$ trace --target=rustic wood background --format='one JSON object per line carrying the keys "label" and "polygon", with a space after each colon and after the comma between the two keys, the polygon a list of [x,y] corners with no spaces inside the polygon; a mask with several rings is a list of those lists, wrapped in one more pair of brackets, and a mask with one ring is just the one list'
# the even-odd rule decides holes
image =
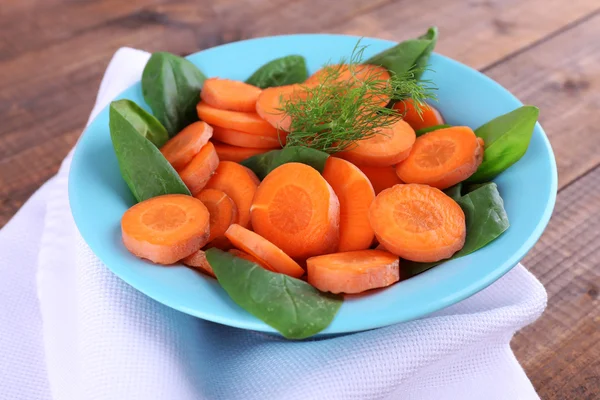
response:
{"label": "rustic wood background", "polygon": [[517,334],[511,344],[542,399],[600,399],[600,267],[600,2],[596,0],[349,0],[334,2],[311,0],[0,0],[0,226],[4,225],[30,195],[54,173],[83,128],[93,104],[100,79],[113,53],[123,45],[152,51],[163,50],[184,54],[232,41],[258,36],[304,32],[335,32],[399,40],[421,34],[430,24],[439,26],[441,37],[436,50],[482,71],[515,93],[523,102],[540,106],[542,123],[551,140],[558,161],[560,190],[554,216],[544,236],[524,262],[544,284],[549,294],[548,309],[538,321]]}

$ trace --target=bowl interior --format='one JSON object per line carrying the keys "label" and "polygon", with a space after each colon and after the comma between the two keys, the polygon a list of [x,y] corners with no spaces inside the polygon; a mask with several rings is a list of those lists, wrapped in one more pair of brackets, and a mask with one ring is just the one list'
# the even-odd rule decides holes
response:
{"label": "bowl interior", "polygon": [[[445,263],[422,274],[388,288],[361,296],[348,296],[333,322],[322,334],[334,334],[371,329],[417,318],[457,302],[488,286],[518,263],[539,238],[549,219],[555,202],[557,184],[556,163],[548,140],[539,123],[535,129],[529,149],[522,159],[495,180],[505,203],[511,226],[502,236],[484,248],[471,255]],[[161,303],[197,317],[240,328],[269,332],[274,330],[236,305],[214,280],[183,266],[162,267],[138,259],[130,254],[121,243],[120,217],[135,202],[120,175],[109,134],[108,111],[106,107],[86,129],[76,149],[69,176],[69,195],[73,216],[80,232],[93,251],[113,272],[132,286]],[[310,73],[325,63],[350,55],[359,37],[336,35],[291,35],[256,39],[229,44],[202,51],[188,58],[208,75],[243,80],[264,63],[274,58],[291,54],[306,56]],[[519,107],[521,103],[503,87],[473,69],[435,53],[430,60],[431,70],[424,75],[438,86],[438,108],[450,124],[477,127],[495,117]],[[365,52],[366,57],[392,46],[393,42],[365,38],[361,43],[368,46]],[[117,97],[133,100],[149,111],[141,93],[141,87],[138,82]]]}

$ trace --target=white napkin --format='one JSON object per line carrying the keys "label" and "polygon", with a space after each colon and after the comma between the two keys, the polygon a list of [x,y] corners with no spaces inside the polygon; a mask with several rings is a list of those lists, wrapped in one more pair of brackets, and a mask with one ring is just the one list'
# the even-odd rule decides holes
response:
{"label": "white napkin", "polygon": [[[546,293],[540,283],[520,264],[488,288],[466,300],[423,319],[376,330],[317,341],[289,342],[267,335],[223,326],[198,319],[163,306],[133,289],[113,275],[94,255],[80,237],[70,213],[67,195],[67,178],[70,161],[70,154],[57,175],[41,188],[0,232],[0,399],[106,400],[291,399],[416,399],[420,400],[469,399],[539,399],[509,347],[514,332],[535,320],[546,307]],[[148,53],[125,48],[115,53],[102,82],[92,117],[117,94],[140,78]]]}

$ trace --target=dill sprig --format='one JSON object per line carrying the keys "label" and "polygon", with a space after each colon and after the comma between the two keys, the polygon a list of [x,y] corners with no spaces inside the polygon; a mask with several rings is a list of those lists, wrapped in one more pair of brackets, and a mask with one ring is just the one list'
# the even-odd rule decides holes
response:
{"label": "dill sprig", "polygon": [[[415,76],[416,71],[410,71],[403,75],[392,75],[389,80],[383,80],[376,74],[361,74],[361,64],[365,47],[357,44],[349,60],[342,59],[338,64],[330,64],[325,66],[319,83],[315,85],[303,85],[304,95],[282,100],[281,111],[291,117],[290,131],[286,140],[288,146],[305,146],[331,153],[342,151],[353,145],[356,141],[372,137],[382,129],[396,122],[403,117],[398,111],[386,106],[389,99],[400,101],[410,98],[414,100],[417,110],[428,99],[434,99],[433,91],[434,87],[430,81],[416,81]],[[345,78],[350,72],[350,79],[340,79],[343,73]]]}

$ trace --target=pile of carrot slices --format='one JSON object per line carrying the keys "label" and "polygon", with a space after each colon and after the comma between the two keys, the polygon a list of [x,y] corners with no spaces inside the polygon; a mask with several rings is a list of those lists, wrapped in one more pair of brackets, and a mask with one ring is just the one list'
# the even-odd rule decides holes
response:
{"label": "pile of carrot slices", "polygon": [[[129,209],[121,219],[124,245],[135,255],[160,264],[183,263],[215,277],[203,251],[214,246],[272,271],[303,279],[321,291],[337,293],[358,293],[391,285],[400,279],[401,259],[422,262],[434,262],[448,258],[463,247],[466,233],[465,216],[459,205],[441,191],[466,179],[476,171],[483,159],[483,144],[469,127],[446,127],[417,136],[414,131],[443,124],[442,116],[431,106],[422,107],[420,112],[410,100],[397,103],[395,107],[403,117],[344,151],[327,158],[323,169],[319,170],[301,162],[288,162],[274,169],[261,181],[253,171],[239,163],[243,160],[283,146],[290,121],[279,109],[282,99],[300,98],[303,92],[299,84],[263,89],[235,80],[213,78],[206,80],[196,110],[201,121],[194,122],[168,141],[160,150],[178,173],[192,195],[164,195],[141,202]],[[352,75],[340,66],[339,78],[350,82],[366,74],[390,75],[380,67],[365,67]],[[307,79],[307,84],[318,84],[322,74],[318,72]]]}

